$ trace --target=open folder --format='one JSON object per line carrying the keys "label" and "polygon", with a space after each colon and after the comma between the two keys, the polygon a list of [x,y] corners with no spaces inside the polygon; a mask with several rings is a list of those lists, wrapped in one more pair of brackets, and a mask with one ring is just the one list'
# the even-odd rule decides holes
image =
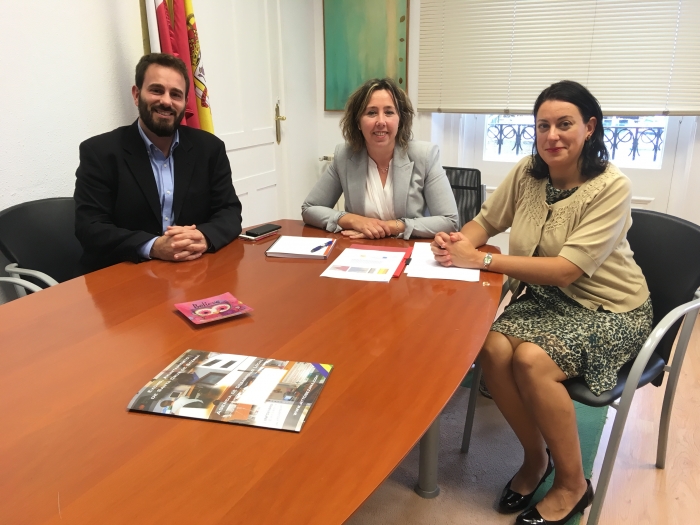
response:
{"label": "open folder", "polygon": [[392,247],[372,245],[362,244],[353,244],[349,247],[353,249],[372,250],[381,251],[400,252],[404,252],[404,256],[401,262],[394,273],[392,277],[399,277],[405,268],[406,262],[411,256],[412,251],[414,247]]}

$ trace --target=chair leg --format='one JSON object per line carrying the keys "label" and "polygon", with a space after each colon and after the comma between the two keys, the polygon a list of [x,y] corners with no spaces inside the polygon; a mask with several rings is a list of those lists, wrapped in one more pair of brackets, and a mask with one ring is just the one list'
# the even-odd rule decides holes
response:
{"label": "chair leg", "polygon": [[643,367],[636,372],[636,378],[632,376],[635,376],[635,368],[634,366],[617,408],[617,412],[606,450],[598,481],[595,488],[595,493],[587,523],[587,525],[597,525],[602,509],[611,477],[626,422],[636,389]]}
{"label": "chair leg", "polygon": [[665,391],[662,410],[660,420],[657,450],[656,467],[660,469],[665,468],[665,463],[669,429],[671,413],[680,372],[688,345],[699,310],[693,310],[686,315],[673,359]]}
{"label": "chair leg", "polygon": [[605,454],[598,481],[595,488],[595,495],[593,500],[588,518],[587,525],[597,525],[600,516],[616,458],[628,413],[629,405],[626,410],[618,409],[608,443]]}
{"label": "chair leg", "polygon": [[467,413],[465,421],[461,451],[463,453],[468,453],[476,407],[476,403],[479,390],[479,385],[482,373],[482,370],[478,358],[475,364],[473,374]]}

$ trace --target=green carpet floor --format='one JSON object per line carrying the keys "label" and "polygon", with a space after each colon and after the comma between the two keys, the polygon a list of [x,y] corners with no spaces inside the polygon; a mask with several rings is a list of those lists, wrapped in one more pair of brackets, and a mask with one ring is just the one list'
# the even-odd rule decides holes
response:
{"label": "green carpet floor", "polygon": [[[582,456],[584,474],[586,478],[590,478],[592,474],[593,466],[607,416],[608,407],[596,408],[574,402],[576,413]],[[546,482],[539,488],[534,498],[535,501],[541,499],[551,486],[554,476],[550,476]],[[472,371],[465,378],[461,384],[463,387],[471,388]],[[580,519],[580,515],[569,520],[568,525],[579,525]]]}

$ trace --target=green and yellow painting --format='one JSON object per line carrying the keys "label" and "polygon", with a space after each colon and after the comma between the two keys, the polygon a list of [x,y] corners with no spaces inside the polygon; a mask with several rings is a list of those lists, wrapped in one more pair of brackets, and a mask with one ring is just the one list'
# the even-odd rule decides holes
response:
{"label": "green and yellow painting", "polygon": [[406,91],[407,75],[408,0],[324,0],[325,88],[325,111],[342,110],[350,94],[368,79],[391,77]]}

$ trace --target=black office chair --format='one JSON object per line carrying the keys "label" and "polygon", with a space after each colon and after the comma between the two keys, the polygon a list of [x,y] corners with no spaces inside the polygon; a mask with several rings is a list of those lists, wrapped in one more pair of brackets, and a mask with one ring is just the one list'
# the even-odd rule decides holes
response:
{"label": "black office chair", "polygon": [[[10,262],[4,270],[11,276],[0,280],[14,284],[19,296],[25,295],[25,289],[36,291],[76,277],[82,274],[79,260],[82,254],[82,248],[74,233],[75,205],[72,196],[31,201],[14,206],[0,212],[0,250]],[[27,281],[33,286],[26,286]]]}
{"label": "black office chair", "polygon": [[443,166],[453,191],[457,205],[459,216],[459,230],[465,224],[474,218],[479,212],[484,199],[484,191],[481,182],[481,175],[479,170],[475,169]]}
{"label": "black office chair", "polygon": [[[608,443],[588,521],[588,525],[597,525],[627,417],[636,389],[650,383],[660,387],[665,372],[669,372],[660,420],[656,465],[660,469],[664,468],[671,411],[681,368],[687,347],[700,306],[700,226],[666,214],[644,210],[632,210],[633,224],[627,235],[635,260],[644,273],[650,291],[654,313],[654,328],[636,358],[625,365],[619,372],[617,386],[597,397],[589,390],[581,377],[563,382],[572,399],[586,405],[597,407],[610,406],[616,409],[617,413]],[[476,389],[471,391],[461,451],[468,451],[475,409]],[[477,386],[482,372],[477,362],[472,384]],[[675,339],[682,324],[682,328],[675,350],[672,363],[668,364]]]}

